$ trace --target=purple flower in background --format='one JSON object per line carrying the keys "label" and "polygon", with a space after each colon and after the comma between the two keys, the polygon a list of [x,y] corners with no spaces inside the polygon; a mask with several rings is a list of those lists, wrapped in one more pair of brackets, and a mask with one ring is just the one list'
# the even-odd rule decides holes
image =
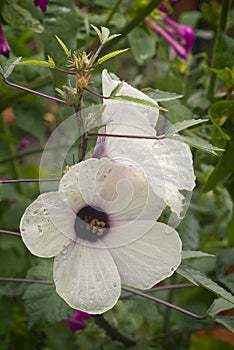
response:
{"label": "purple flower in background", "polygon": [[46,8],[48,3],[48,0],[34,0],[34,4],[35,6],[39,6],[43,12],[46,12]]}
{"label": "purple flower in background", "polygon": [[27,138],[24,137],[20,139],[20,143],[16,150],[17,153],[22,151],[29,147],[30,142],[29,141]]}
{"label": "purple flower in background", "polygon": [[1,54],[8,58],[9,56],[9,52],[10,54],[11,49],[9,45],[2,29],[0,25],[0,54]]}
{"label": "purple flower in background", "polygon": [[186,60],[191,49],[194,43],[194,35],[193,28],[189,26],[182,25],[174,21],[167,16],[163,16],[163,20],[166,25],[165,27],[157,24],[148,18],[145,19],[145,20],[151,29],[163,37],[177,53],[180,57]]}
{"label": "purple flower in background", "polygon": [[65,322],[72,332],[76,332],[78,330],[82,330],[86,328],[86,326],[84,322],[84,320],[89,319],[91,316],[89,314],[78,310],[79,311],[76,311],[73,317],[69,317]]}
{"label": "purple flower in background", "polygon": [[175,31],[173,33],[176,39],[176,36],[182,43],[185,49],[187,54],[188,54],[194,43],[194,34],[193,29],[192,27],[180,24],[174,21],[170,18],[168,16],[164,16],[163,19],[164,22],[169,26],[168,29],[169,30],[173,29],[171,30]]}

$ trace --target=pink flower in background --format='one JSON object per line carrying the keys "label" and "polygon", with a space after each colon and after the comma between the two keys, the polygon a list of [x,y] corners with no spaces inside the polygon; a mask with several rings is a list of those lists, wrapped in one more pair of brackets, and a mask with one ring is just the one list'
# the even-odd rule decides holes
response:
{"label": "pink flower in background", "polygon": [[175,38],[177,37],[178,39],[183,45],[185,49],[187,54],[188,54],[194,43],[194,32],[192,27],[180,24],[174,21],[170,18],[168,16],[164,16],[163,19],[163,20],[168,26],[168,30],[172,30]]}
{"label": "pink flower in background", "polygon": [[191,49],[194,43],[194,35],[193,28],[189,26],[182,25],[174,21],[167,16],[163,16],[163,20],[166,25],[164,26],[159,25],[153,22],[151,19],[147,18],[145,20],[152,30],[157,33],[164,38],[177,53],[180,57],[186,60]]}
{"label": "pink flower in background", "polygon": [[48,3],[48,0],[34,0],[34,4],[35,6],[39,6],[43,12],[46,12],[46,8]]}
{"label": "pink flower in background", "polygon": [[69,317],[65,322],[72,332],[76,332],[76,331],[85,329],[86,328],[86,324],[83,322],[91,317],[89,314],[78,310],[79,311],[76,311],[73,317]]}
{"label": "pink flower in background", "polygon": [[30,144],[29,140],[27,138],[23,137],[20,139],[20,143],[16,150],[17,153],[22,151],[28,148]]}
{"label": "pink flower in background", "polygon": [[10,53],[11,49],[9,45],[2,29],[0,25],[0,54],[1,54],[8,58]]}

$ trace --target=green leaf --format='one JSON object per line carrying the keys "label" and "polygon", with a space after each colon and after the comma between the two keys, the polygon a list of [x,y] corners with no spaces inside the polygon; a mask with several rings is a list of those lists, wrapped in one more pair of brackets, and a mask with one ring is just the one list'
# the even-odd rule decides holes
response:
{"label": "green leaf", "polygon": [[55,64],[53,60],[51,58],[50,61],[46,62],[47,61],[36,60],[32,60],[22,61],[17,64],[19,65],[33,65],[46,67],[53,68],[55,67]]}
{"label": "green leaf", "polygon": [[121,89],[124,83],[125,82],[119,82],[121,83],[117,84],[117,86],[111,91],[110,96],[116,96],[116,95]]}
{"label": "green leaf", "polygon": [[222,69],[226,67],[232,68],[233,67],[234,57],[234,39],[222,32],[221,31],[218,35],[217,42],[215,47],[213,61],[214,59],[213,67],[218,69]]}
{"label": "green leaf", "polygon": [[63,299],[59,297],[55,290],[54,286],[45,285],[37,284],[33,284],[28,286],[23,296],[24,303],[25,307],[28,317],[28,325],[30,329],[34,324],[39,324],[45,326],[48,324],[53,324],[60,321],[65,319],[75,312],[67,305]]}
{"label": "green leaf", "polygon": [[163,91],[161,91],[157,89],[156,90],[151,88],[145,88],[141,90],[143,92],[149,96],[151,98],[157,101],[158,102],[164,101],[168,101],[178,99],[183,97],[184,96],[179,94]]}
{"label": "green leaf", "polygon": [[116,56],[125,52],[129,50],[127,47],[126,49],[118,50],[117,50],[105,55],[99,59],[98,60],[98,64],[104,63],[103,62],[108,60]]}
{"label": "green leaf", "polygon": [[219,313],[223,311],[229,310],[234,308],[234,304],[222,298],[218,298],[214,300],[207,312],[210,316],[214,316]]}
{"label": "green leaf", "polygon": [[104,42],[106,43],[121,35],[122,34],[114,34],[110,36],[109,36],[107,40]]}
{"label": "green leaf", "polygon": [[227,67],[223,68],[225,69],[214,69],[216,68],[211,69],[209,69],[217,75],[224,80],[228,88],[231,89],[234,87],[234,68],[231,69]]}
{"label": "green leaf", "polygon": [[161,102],[162,105],[167,109],[168,109],[167,117],[169,121],[173,124],[177,123],[179,121],[190,120],[194,118],[194,113],[178,99],[173,99],[175,100],[165,100]]}
{"label": "green leaf", "polygon": [[217,155],[216,151],[224,151],[224,149],[221,149],[210,144],[204,140],[200,138],[198,139],[190,137],[179,135],[175,135],[173,136],[168,136],[168,138],[183,142],[189,145],[198,149],[209,153],[213,155]]}
{"label": "green leaf", "polygon": [[138,64],[142,65],[146,61],[154,56],[156,49],[156,43],[154,38],[146,31],[144,27],[139,26],[135,28],[128,34],[128,38],[132,53]]}
{"label": "green leaf", "polygon": [[91,27],[94,29],[98,36],[101,43],[102,43],[102,33],[101,32],[95,25],[91,24]]}
{"label": "green leaf", "polygon": [[228,129],[226,132],[225,127],[221,127],[230,119],[234,124],[234,102],[229,100],[224,100],[226,101],[219,101],[213,104],[210,108],[208,112],[209,115],[212,122],[217,128],[222,136],[225,140],[230,140],[230,135],[228,135]]}
{"label": "green leaf", "polygon": [[44,29],[44,28],[38,20],[32,17],[30,13],[22,7],[18,5],[17,4],[15,0],[5,0],[2,10],[2,16],[6,22],[17,28],[21,30],[29,30],[38,33],[42,33]]}
{"label": "green leaf", "polygon": [[155,108],[160,110],[167,111],[167,110],[149,101],[143,99],[137,98],[130,96],[121,95],[117,96],[111,96],[110,99],[114,100],[118,100],[122,101],[131,102],[138,104],[147,106],[148,107]]}
{"label": "green leaf", "polygon": [[[69,43],[69,48],[73,51],[77,49],[77,35],[78,29],[83,26],[83,19],[77,15],[76,7],[72,0],[57,0],[55,1],[49,1],[47,7],[47,11],[43,15],[43,23],[45,30],[42,35],[42,39],[44,47],[44,51],[46,58],[48,55],[53,58],[57,65],[61,67],[66,67],[67,63],[67,58],[66,54],[62,55],[59,47],[58,42],[55,38],[55,34],[63,43]],[[67,76],[53,69],[52,73],[54,78],[54,86],[61,87],[67,83]]]}
{"label": "green leaf", "polygon": [[181,122],[177,122],[177,123],[172,125],[166,132],[165,134],[166,136],[170,136],[179,132],[180,131],[188,128],[195,125],[208,121],[208,119],[194,119],[190,120],[185,120]]}
{"label": "green leaf", "polygon": [[104,43],[106,42],[109,36],[110,32],[110,31],[109,29],[105,27],[101,27],[101,42]]}
{"label": "green leaf", "polygon": [[234,172],[234,140],[232,140],[227,143],[227,147],[225,152],[222,155],[213,171],[210,175],[203,189],[204,192],[210,191],[212,189],[224,183],[229,180]]}
{"label": "green leaf", "polygon": [[[55,290],[55,286],[46,285],[38,284],[30,284],[27,288],[23,296],[26,311],[28,315],[28,324],[30,329],[34,324],[39,324],[43,326],[48,324],[52,324],[65,319],[70,315],[74,314],[74,310],[69,307],[62,298],[59,297]],[[27,278],[42,280],[47,280],[51,281],[53,272],[53,259],[42,259],[36,258],[37,264],[28,270]]]}
{"label": "green leaf", "polygon": [[234,303],[234,296],[205,275],[203,274],[199,271],[189,267],[181,265],[176,271],[182,276],[188,280],[192,283],[198,286],[200,286],[223,298],[231,303]]}
{"label": "green leaf", "polygon": [[17,64],[20,62],[21,58],[21,57],[17,57],[12,58],[8,60],[7,61],[4,67],[2,67],[1,72],[2,75],[6,78],[10,77],[9,76],[12,72]]}
{"label": "green leaf", "polygon": [[233,333],[234,333],[234,316],[214,316],[214,320],[219,323],[226,327],[228,329]]}
{"label": "green leaf", "polygon": [[69,50],[62,40],[56,35],[55,36],[55,37],[64,51],[67,57],[70,57],[71,55],[71,50]]}
{"label": "green leaf", "polygon": [[185,259],[195,258],[208,257],[215,257],[215,255],[207,253],[200,251],[182,251],[182,257],[183,261]]}

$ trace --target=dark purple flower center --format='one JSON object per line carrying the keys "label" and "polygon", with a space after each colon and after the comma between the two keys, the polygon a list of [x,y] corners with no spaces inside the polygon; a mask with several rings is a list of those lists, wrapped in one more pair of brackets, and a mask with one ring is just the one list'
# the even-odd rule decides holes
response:
{"label": "dark purple flower center", "polygon": [[93,207],[89,206],[84,206],[76,215],[74,227],[77,236],[83,239],[90,241],[95,241],[100,238],[104,236],[108,232],[110,227],[109,218],[107,214],[103,211]]}

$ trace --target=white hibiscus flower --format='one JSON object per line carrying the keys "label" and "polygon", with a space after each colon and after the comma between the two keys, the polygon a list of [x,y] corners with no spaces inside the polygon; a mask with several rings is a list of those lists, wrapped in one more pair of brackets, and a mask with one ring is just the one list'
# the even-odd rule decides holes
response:
{"label": "white hibiscus flower", "polygon": [[[180,192],[180,190],[192,191],[195,185],[195,179],[191,152],[189,146],[181,142],[170,139],[164,139],[154,140],[106,137],[100,136],[97,141],[93,156],[98,158],[104,156],[124,164],[132,164],[144,170],[150,184],[157,195],[164,200],[167,205],[180,217],[185,202],[185,198]],[[100,133],[112,134],[157,136],[155,128],[159,113],[157,109],[143,106],[133,103],[114,100],[108,100],[104,99],[105,109],[103,113],[103,122],[107,123],[105,127],[100,129]],[[122,87],[116,95],[127,95],[132,97],[144,99],[157,104],[156,102],[141,92],[124,82]],[[103,92],[104,96],[109,96],[112,91],[121,81],[113,79],[105,69],[102,74]]]}
{"label": "white hibiscus flower", "polygon": [[172,274],[181,262],[181,241],[176,231],[163,223],[155,222],[161,213],[165,206],[164,202],[151,190],[143,173],[133,168],[114,163],[107,158],[97,159],[91,158],[71,167],[61,180],[58,191],[41,194],[26,210],[21,220],[20,227],[23,241],[29,250],[35,255],[41,257],[55,257],[53,275],[57,293],[72,307],[91,314],[103,313],[115,305],[121,293],[121,283],[140,289],[147,289]]}

